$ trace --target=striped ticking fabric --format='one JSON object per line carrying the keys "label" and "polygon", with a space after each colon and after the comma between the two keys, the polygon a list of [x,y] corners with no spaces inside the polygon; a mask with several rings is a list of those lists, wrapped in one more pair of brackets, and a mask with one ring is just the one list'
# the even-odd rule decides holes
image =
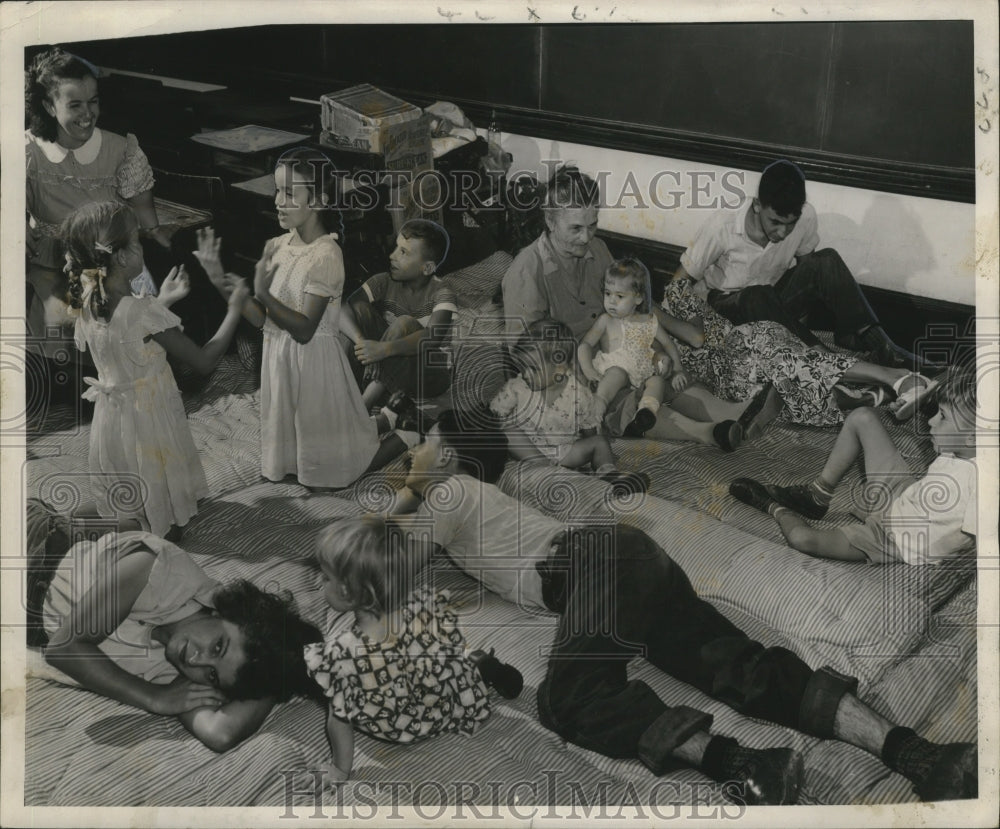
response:
{"label": "striped ticking fabric", "polygon": [[[413,746],[397,747],[358,735],[354,778],[367,785],[343,790],[344,805],[363,804],[369,798],[382,805],[419,803],[423,809],[464,797],[488,809],[493,801],[519,796],[522,804],[593,802],[604,789],[608,804],[656,802],[664,814],[670,803],[722,802],[718,788],[700,773],[685,768],[656,779],[636,761],[613,760],[567,744],[537,723],[534,693],[544,675],[545,655],[557,619],[549,614],[531,614],[488,593],[442,558],[427,573],[436,586],[451,588],[469,647],[491,647],[525,674],[526,687],[517,701],[493,700],[494,715],[472,736],[450,735]],[[26,778],[27,805],[171,805],[175,806],[244,805],[283,807],[287,780],[308,791],[311,771],[327,758],[321,705],[299,699],[276,708],[256,736],[226,755],[217,755],[195,742],[173,718],[155,717],[90,693],[33,678],[28,683]],[[317,574],[308,561],[316,531],[335,517],[357,514],[362,508],[339,496],[308,494],[296,485],[259,484],[216,499],[194,520],[185,537],[185,548],[216,578],[248,577],[267,588],[292,590],[304,614],[324,627],[348,623],[346,617],[329,618],[317,591]],[[807,769],[803,803],[898,802],[913,799],[905,780],[887,772],[876,759],[838,742],[821,742],[788,729],[741,716],[637,659],[632,674],[649,682],[668,704],[691,704],[715,714],[714,730],[755,746],[792,745],[806,753]],[[313,797],[303,793],[294,797],[301,809],[313,808]],[[328,809],[337,802],[327,794]]]}
{"label": "striped ticking fabric", "polygon": [[[862,697],[881,713],[941,742],[973,739],[976,733],[975,584],[971,567],[868,567],[813,560],[785,547],[773,521],[728,497],[728,481],[751,471],[762,480],[786,483],[809,481],[832,445],[834,431],[775,424],[757,440],[728,455],[706,446],[618,440],[614,444],[622,467],[644,469],[652,478],[651,495],[629,501],[611,500],[605,483],[579,473],[510,463],[500,488],[564,522],[629,521],[647,532],[684,567],[697,591],[755,639],[792,648],[814,667],[827,663],[860,679]],[[451,589],[470,648],[490,647],[524,673],[526,688],[514,702],[493,698],[494,713],[473,736],[451,735],[401,748],[358,736],[353,784],[341,792],[343,807],[417,803],[430,815],[439,801],[467,800],[488,817],[493,803],[535,805],[543,816],[549,803],[592,803],[603,794],[607,803],[659,806],[659,816],[670,815],[671,803],[723,803],[719,790],[699,772],[685,768],[656,779],[637,761],[614,760],[565,743],[537,722],[535,696],[557,619],[498,599],[441,557],[426,574],[436,586]],[[321,705],[300,699],[277,707],[257,734],[230,753],[218,756],[191,738],[175,719],[153,716],[76,688],[28,677],[24,803],[63,806],[284,806],[289,779],[296,790],[309,788],[312,770],[328,758]],[[189,419],[213,493],[185,533],[183,546],[216,579],[249,578],[264,588],[291,591],[304,615],[324,628],[348,621],[327,616],[310,559],[316,531],[337,517],[384,509],[404,475],[400,460],[335,494],[313,494],[294,484],[259,483],[259,415],[253,379],[227,356],[220,375],[187,400]],[[746,718],[637,659],[630,672],[648,682],[667,703],[694,705],[715,715],[713,730],[757,747],[793,745],[806,755],[803,803],[891,803],[915,800],[908,782],[868,754],[836,741],[820,741],[786,728]],[[65,482],[85,477],[88,435],[86,427],[38,436],[29,447],[25,486],[56,510],[66,510]],[[894,438],[917,470],[931,458],[920,427],[890,425]],[[829,524],[846,524],[858,479],[854,473],[837,492]],[[312,814],[313,796],[297,794],[298,814]],[[326,814],[336,815],[337,798],[325,794]]]}

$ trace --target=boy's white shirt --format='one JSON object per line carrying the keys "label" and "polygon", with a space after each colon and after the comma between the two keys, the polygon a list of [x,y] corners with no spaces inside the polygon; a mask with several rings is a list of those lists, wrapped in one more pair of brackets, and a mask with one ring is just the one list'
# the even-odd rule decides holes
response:
{"label": "boy's white shirt", "polygon": [[892,539],[901,560],[908,564],[936,564],[968,547],[971,541],[969,537],[977,535],[977,467],[974,459],[964,459],[951,454],[941,454],[932,462],[924,476],[906,488],[893,499],[886,516],[885,526]]}

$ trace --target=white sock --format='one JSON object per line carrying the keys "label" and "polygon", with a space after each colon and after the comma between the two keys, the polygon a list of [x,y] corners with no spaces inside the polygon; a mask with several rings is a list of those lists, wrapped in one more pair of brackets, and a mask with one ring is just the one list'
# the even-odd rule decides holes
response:
{"label": "white sock", "polygon": [[655,397],[648,395],[644,395],[640,400],[638,404],[638,409],[647,409],[653,412],[654,414],[657,413],[661,405],[660,401]]}

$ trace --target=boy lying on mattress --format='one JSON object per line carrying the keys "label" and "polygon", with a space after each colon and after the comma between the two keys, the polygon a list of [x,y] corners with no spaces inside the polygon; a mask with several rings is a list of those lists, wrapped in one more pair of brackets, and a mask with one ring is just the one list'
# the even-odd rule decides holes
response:
{"label": "boy lying on mattress", "polygon": [[696,595],[683,571],[647,534],[626,525],[590,524],[567,526],[511,498],[495,487],[507,457],[506,439],[485,414],[445,412],[421,444],[412,450],[405,488],[398,493],[389,518],[375,519],[413,528],[414,553],[424,558],[443,548],[457,565],[501,597],[528,607],[558,612],[561,616],[546,675],[536,694],[540,721],[568,741],[615,758],[637,757],[656,775],[679,763],[697,767],[718,781],[728,781],[727,792],[751,804],[795,803],[803,773],[801,754],[790,748],[753,749],[739,745],[734,738],[711,733],[712,716],[687,706],[668,707],[644,681],[627,679],[627,664],[640,652],[657,667],[748,715],[776,722],[822,738],[843,740],[877,755],[889,767],[913,781],[916,793],[926,801],[977,796],[977,747],[964,743],[938,745],[886,720],[854,695],[858,682],[827,667],[813,670],[787,648],[764,648]]}
{"label": "boy lying on mattress", "polygon": [[[971,550],[975,545],[977,512],[977,467],[975,462],[977,426],[986,425],[977,415],[976,364],[974,360],[949,370],[936,392],[936,411],[929,421],[930,438],[938,455],[919,479],[915,476],[872,408],[857,408],[848,416],[820,475],[809,484],[789,486],[765,485],[751,478],[734,479],[729,492],[738,499],[774,517],[790,546],[813,557],[873,563],[937,564]],[[828,529],[811,527],[802,516],[819,521],[827,514],[838,484],[861,455],[864,460],[865,485],[862,499],[863,523]]]}

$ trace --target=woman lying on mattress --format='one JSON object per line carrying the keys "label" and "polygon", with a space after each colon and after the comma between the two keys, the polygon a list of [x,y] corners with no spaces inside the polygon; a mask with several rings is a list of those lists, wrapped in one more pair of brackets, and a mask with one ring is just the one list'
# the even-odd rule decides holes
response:
{"label": "woman lying on mattress", "polygon": [[52,576],[40,608],[48,643],[44,651],[46,662],[60,673],[49,677],[80,686],[155,714],[177,716],[183,725],[207,747],[222,753],[257,731],[275,703],[312,690],[302,656],[304,644],[321,639],[320,632],[297,615],[290,602],[242,580],[219,585],[179,547],[147,532],[108,533],[96,541],[82,541],[71,548]]}
{"label": "woman lying on mattress", "polygon": [[877,406],[887,402],[898,421],[912,417],[918,403],[938,385],[925,377],[902,368],[880,366],[849,352],[833,352],[808,345],[780,323],[763,320],[735,325],[716,311],[695,293],[689,279],[675,279],[666,286],[661,322],[678,343],[682,364],[687,373],[726,400],[744,400],[761,384],[773,382],[783,402],[786,417],[790,422],[816,426],[838,425],[844,421],[844,410],[862,406]]}

